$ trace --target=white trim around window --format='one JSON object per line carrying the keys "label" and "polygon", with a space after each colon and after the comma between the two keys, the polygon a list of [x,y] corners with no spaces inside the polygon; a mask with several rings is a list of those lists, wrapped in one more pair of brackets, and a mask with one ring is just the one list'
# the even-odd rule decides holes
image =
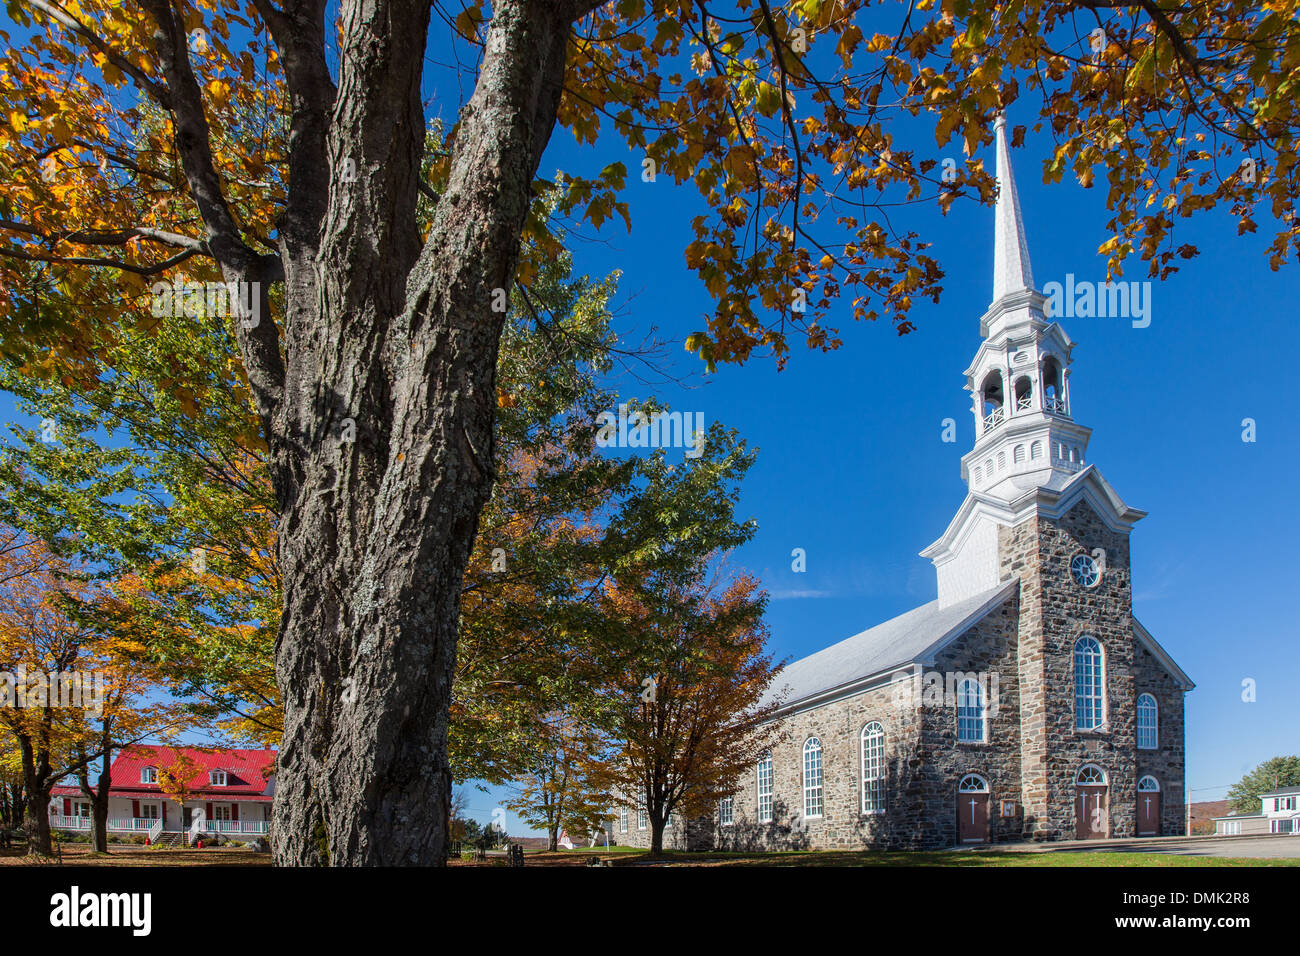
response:
{"label": "white trim around window", "polygon": [[1139,749],[1155,750],[1159,747],[1158,724],[1158,704],[1155,697],[1147,692],[1138,696],[1136,711],[1136,744]]}
{"label": "white trim around window", "polygon": [[872,721],[863,728],[861,736],[862,786],[861,809],[864,814],[877,814],[885,812],[885,737],[883,725],[877,721]]}
{"label": "white trim around window", "polygon": [[1101,643],[1092,635],[1083,635],[1075,641],[1073,655],[1074,675],[1075,729],[1079,731],[1092,731],[1101,729],[1105,723],[1105,666],[1104,653]]}
{"label": "white trim around window", "polygon": [[808,738],[803,747],[803,770],[804,818],[821,818],[824,809],[823,790],[822,746],[816,736]]}
{"label": "white trim around window", "polygon": [[978,680],[965,677],[957,687],[956,704],[957,739],[959,743],[987,743],[987,715],[983,689]]}
{"label": "white trim around window", "polygon": [[1105,770],[1095,764],[1087,763],[1080,767],[1075,779],[1076,785],[1108,785],[1108,776]]}
{"label": "white trim around window", "polygon": [[773,767],[771,751],[767,751],[760,759],[756,767],[757,783],[757,818],[759,822],[771,822],[773,818]]}

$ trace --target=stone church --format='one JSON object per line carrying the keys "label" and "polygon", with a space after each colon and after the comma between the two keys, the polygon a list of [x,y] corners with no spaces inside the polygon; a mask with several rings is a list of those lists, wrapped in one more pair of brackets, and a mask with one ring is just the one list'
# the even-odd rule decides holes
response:
{"label": "stone church", "polygon": [[[1086,455],[1091,430],[1072,417],[1070,371],[1073,340],[1045,311],[1046,298],[1034,285],[1003,120],[996,129],[997,199],[993,302],[980,320],[981,342],[965,375],[973,403],[977,440],[960,465],[969,492],[941,537],[922,552],[937,569],[937,599],[788,665],[777,676],[770,693],[783,702],[774,720],[774,744],[707,820],[675,821],[665,833],[665,847],[760,849],[895,847],[924,849],[1009,841],[1108,838],[1184,833],[1184,700],[1193,683],[1133,614],[1129,542],[1131,530],[1146,513],[1126,504]],[[610,836],[618,843],[649,846],[649,831],[635,809],[617,814]]]}

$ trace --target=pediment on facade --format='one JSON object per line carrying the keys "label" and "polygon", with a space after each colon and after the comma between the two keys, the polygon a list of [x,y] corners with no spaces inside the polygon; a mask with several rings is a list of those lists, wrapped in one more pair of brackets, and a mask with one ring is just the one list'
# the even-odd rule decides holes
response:
{"label": "pediment on facade", "polygon": [[1011,497],[995,496],[973,491],[969,493],[942,536],[919,554],[937,563],[960,551],[960,546],[981,517],[987,516],[1000,525],[1014,526],[1035,516],[1057,521],[1080,501],[1086,501],[1111,530],[1126,533],[1147,513],[1127,505],[1095,466],[1089,465],[1060,484],[1034,484]]}

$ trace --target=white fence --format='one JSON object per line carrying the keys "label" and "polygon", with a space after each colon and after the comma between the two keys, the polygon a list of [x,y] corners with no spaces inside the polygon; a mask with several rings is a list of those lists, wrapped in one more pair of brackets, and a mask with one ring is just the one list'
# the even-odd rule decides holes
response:
{"label": "white fence", "polygon": [[[265,821],[225,820],[204,820],[201,814],[196,814],[192,824],[188,831],[191,836],[200,833],[239,834],[244,835],[266,835],[269,831],[269,823]],[[106,825],[110,832],[126,832],[143,834],[155,841],[164,828],[162,820],[155,818],[110,817]],[[53,829],[80,831],[92,830],[93,819],[89,816],[50,814],[50,824]],[[165,828],[167,832],[186,832],[178,820],[168,820]]]}

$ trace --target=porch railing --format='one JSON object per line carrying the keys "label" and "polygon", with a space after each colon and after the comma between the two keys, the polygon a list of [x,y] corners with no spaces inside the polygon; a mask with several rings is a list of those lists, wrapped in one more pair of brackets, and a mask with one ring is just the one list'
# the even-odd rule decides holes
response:
{"label": "porch railing", "polygon": [[[162,832],[185,832],[192,838],[199,833],[207,833],[253,835],[268,835],[270,822],[259,820],[206,820],[198,814],[189,828],[185,828],[177,820],[168,820],[165,825],[160,818],[108,818],[107,829],[111,832],[123,832],[140,833],[155,841]],[[60,830],[89,831],[94,823],[91,817],[72,815],[50,814],[50,827]]]}
{"label": "porch railing", "polygon": [[265,821],[228,820],[212,819],[204,822],[200,828],[200,832],[226,834],[266,835],[268,831],[269,823]]}

